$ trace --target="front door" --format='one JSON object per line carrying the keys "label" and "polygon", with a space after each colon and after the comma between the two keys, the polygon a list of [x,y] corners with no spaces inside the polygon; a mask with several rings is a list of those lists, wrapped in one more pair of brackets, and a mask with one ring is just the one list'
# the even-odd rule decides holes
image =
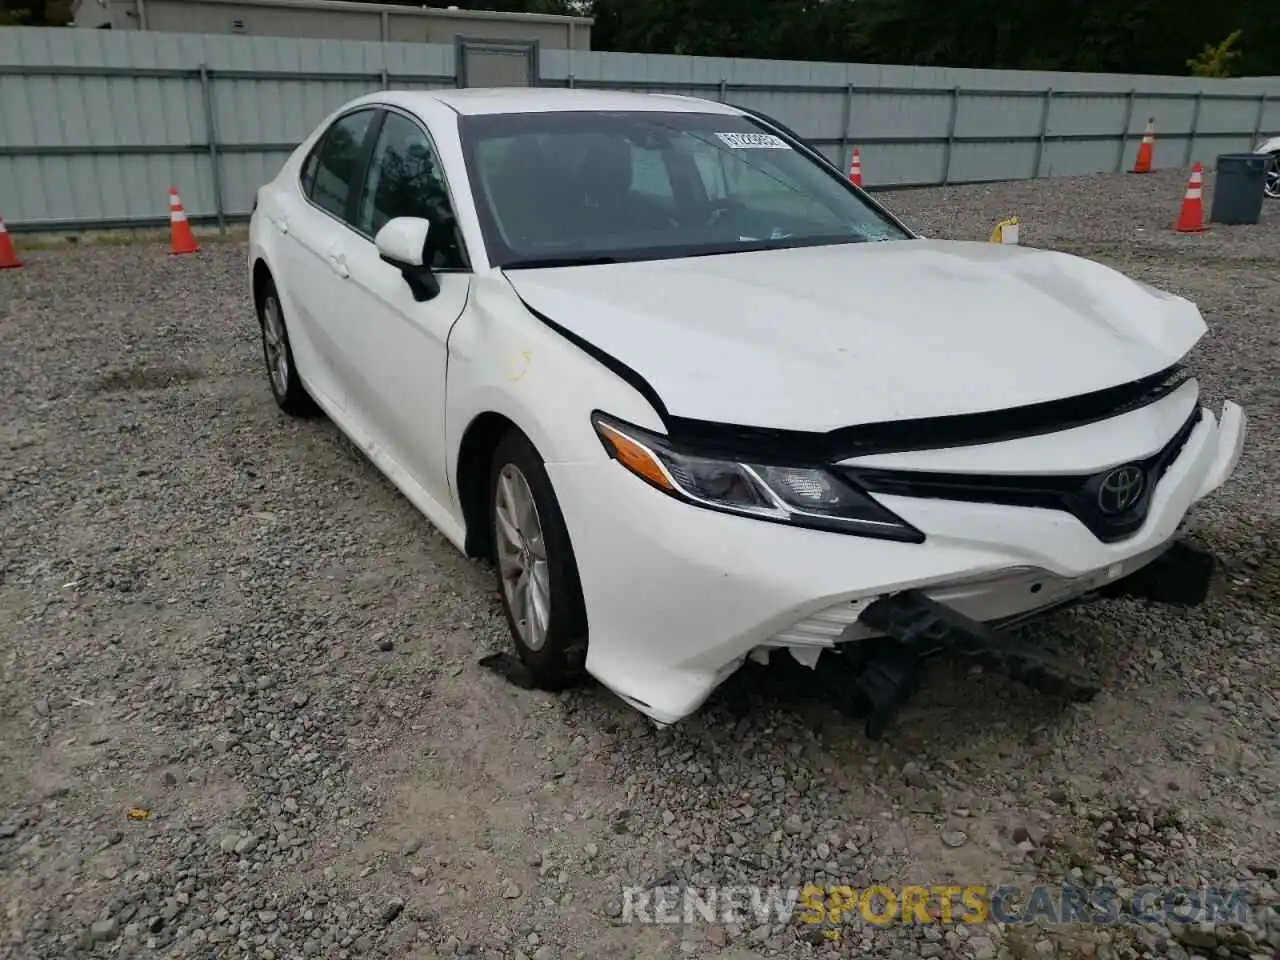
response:
{"label": "front door", "polygon": [[[359,315],[347,318],[357,335],[352,342],[363,374],[352,387],[351,404],[374,443],[382,447],[441,507],[450,507],[444,425],[448,334],[466,304],[472,275],[434,143],[418,119],[388,108],[373,150],[354,219],[354,228],[364,239],[355,238],[345,246],[344,260],[362,306]],[[399,270],[381,260],[372,238],[390,219],[403,216],[424,218],[431,223],[428,244],[440,291],[432,300],[417,302]]]}

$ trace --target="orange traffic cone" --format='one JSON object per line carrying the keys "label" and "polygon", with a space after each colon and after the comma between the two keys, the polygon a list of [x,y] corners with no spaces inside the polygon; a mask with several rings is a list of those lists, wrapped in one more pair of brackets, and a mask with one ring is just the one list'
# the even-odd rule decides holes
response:
{"label": "orange traffic cone", "polygon": [[11,239],[4,224],[3,218],[0,218],[0,269],[18,268],[22,266],[22,262],[18,258]]}
{"label": "orange traffic cone", "polygon": [[1150,118],[1147,123],[1143,138],[1138,150],[1132,173],[1148,173],[1152,171],[1154,143],[1154,119]]}
{"label": "orange traffic cone", "polygon": [[853,150],[850,168],[849,180],[853,184],[860,187],[863,186],[861,167],[860,152],[856,146]]}
{"label": "orange traffic cone", "polygon": [[171,255],[186,254],[198,252],[199,248],[196,242],[182,203],[175,188],[171,187],[169,194],[171,249]]}
{"label": "orange traffic cone", "polygon": [[1203,220],[1202,193],[1202,168],[1200,163],[1196,163],[1193,167],[1175,227],[1176,232],[1188,233],[1201,232],[1206,229]]}

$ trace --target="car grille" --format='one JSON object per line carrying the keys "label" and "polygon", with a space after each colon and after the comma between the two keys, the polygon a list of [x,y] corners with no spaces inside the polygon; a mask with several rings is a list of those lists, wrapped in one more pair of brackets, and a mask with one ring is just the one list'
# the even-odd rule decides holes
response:
{"label": "car grille", "polygon": [[[1159,452],[1147,458],[1090,475],[1020,476],[957,474],[850,467],[841,469],[866,491],[889,495],[1052,509],[1070,513],[1103,542],[1116,542],[1134,534],[1144,523],[1157,485],[1204,415],[1198,407],[1174,436]],[[1124,489],[1133,490],[1132,473],[1120,477],[1116,471],[1128,468],[1139,470],[1142,484],[1130,503],[1116,497]]]}

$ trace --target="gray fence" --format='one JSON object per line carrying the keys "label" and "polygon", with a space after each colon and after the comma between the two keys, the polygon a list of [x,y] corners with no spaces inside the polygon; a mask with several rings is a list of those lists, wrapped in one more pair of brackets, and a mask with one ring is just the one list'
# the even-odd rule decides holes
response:
{"label": "gray fence", "polygon": [[[275,174],[286,155],[325,114],[349,98],[380,88],[436,88],[457,86],[465,69],[463,48],[425,44],[19,28],[0,28],[0,214],[13,231],[52,231],[161,224],[166,220],[168,186],[176,185],[193,220],[221,225],[246,216],[256,188]],[[538,84],[690,94],[737,103],[765,111],[797,131],[843,166],[855,145],[861,150],[865,180],[871,188],[1013,179],[1127,170],[1149,117],[1157,123],[1156,167],[1180,167],[1230,151],[1249,150],[1263,135],[1280,133],[1280,82],[1257,81],[965,70],[728,59],[532,49],[530,74]]]}

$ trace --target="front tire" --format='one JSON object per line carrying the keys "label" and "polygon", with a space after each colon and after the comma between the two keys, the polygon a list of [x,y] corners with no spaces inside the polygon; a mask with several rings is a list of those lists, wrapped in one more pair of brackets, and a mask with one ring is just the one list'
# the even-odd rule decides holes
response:
{"label": "front tire", "polygon": [[587,621],[578,570],[564,519],[540,455],[524,435],[514,430],[504,436],[494,451],[489,488],[489,513],[498,589],[511,633],[521,660],[542,689],[560,690],[578,683],[584,675],[587,646]]}
{"label": "front tire", "polygon": [[262,337],[264,360],[272,393],[277,405],[288,415],[298,417],[313,415],[317,409],[312,399],[307,393],[298,375],[279,294],[272,280],[267,279],[259,301],[258,312]]}

